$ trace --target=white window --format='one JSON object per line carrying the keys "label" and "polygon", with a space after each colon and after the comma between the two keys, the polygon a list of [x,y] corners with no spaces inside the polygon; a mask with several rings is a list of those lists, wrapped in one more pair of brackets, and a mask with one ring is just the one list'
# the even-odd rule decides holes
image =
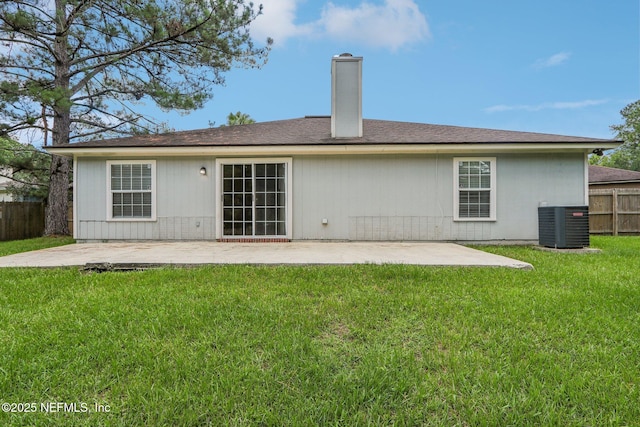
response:
{"label": "white window", "polygon": [[155,160],[125,160],[121,161],[107,161],[107,219],[112,220],[141,221],[155,221]]}
{"label": "white window", "polygon": [[454,158],[454,221],[495,221],[496,217],[496,158]]}

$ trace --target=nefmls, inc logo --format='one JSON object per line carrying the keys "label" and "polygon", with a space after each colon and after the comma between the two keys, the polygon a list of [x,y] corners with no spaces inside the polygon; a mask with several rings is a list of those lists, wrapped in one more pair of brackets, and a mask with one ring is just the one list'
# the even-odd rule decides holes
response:
{"label": "nefmls, inc logo", "polygon": [[59,412],[72,413],[84,413],[89,412],[89,407],[87,403],[83,402],[40,402],[40,412],[53,413]]}

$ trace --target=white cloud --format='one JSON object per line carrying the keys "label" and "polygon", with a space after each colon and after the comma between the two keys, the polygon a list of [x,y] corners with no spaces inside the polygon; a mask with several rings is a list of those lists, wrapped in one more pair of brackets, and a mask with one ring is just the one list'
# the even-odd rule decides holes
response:
{"label": "white cloud", "polygon": [[394,51],[404,46],[425,40],[431,36],[426,18],[414,0],[386,0],[381,4],[364,1],[357,7],[342,6],[329,2],[324,5],[319,19],[301,24],[296,23],[296,9],[301,0],[264,0],[263,14],[252,25],[251,30],[254,37],[258,39],[269,36],[274,38],[276,45],[281,45],[289,38],[302,36],[309,37],[337,39],[346,43],[357,43],[368,46],[385,48]]}
{"label": "white cloud", "polygon": [[511,111],[524,111],[533,112],[551,109],[559,110],[566,109],[577,109],[600,105],[609,102],[605,99],[599,100],[587,100],[572,102],[553,102],[534,105],[504,105],[504,104],[492,106],[484,109],[485,112],[489,113],[493,113]]}
{"label": "white cloud", "polygon": [[572,53],[566,52],[561,52],[551,56],[547,58],[542,59],[538,59],[533,65],[533,67],[539,69],[552,67],[557,66],[567,61],[570,57]]}
{"label": "white cloud", "polygon": [[326,34],[332,38],[357,42],[370,46],[387,48],[394,51],[403,46],[427,39],[430,35],[426,19],[413,0],[386,0],[383,6],[365,2],[353,9],[337,6],[329,2],[325,7],[319,22]]}
{"label": "white cloud", "polygon": [[297,6],[300,0],[263,0],[263,12],[251,25],[252,38],[259,40],[266,40],[267,36],[273,38],[276,45],[282,45],[288,38],[310,34],[311,28],[307,25],[298,25],[295,23]]}

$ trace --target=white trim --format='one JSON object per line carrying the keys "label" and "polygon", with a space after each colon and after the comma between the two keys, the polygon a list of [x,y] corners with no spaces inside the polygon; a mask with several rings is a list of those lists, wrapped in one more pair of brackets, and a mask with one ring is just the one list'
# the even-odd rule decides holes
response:
{"label": "white trim", "polygon": [[129,147],[48,147],[47,151],[58,155],[86,157],[106,157],[129,156],[133,157],[182,156],[246,156],[250,157],[263,156],[319,155],[362,154],[454,154],[521,153],[559,153],[580,152],[589,153],[598,148],[607,149],[619,147],[620,142],[614,142],[564,143],[488,143],[478,144],[472,143],[446,144],[355,144],[297,145],[217,146]]}
{"label": "white trim", "polygon": [[585,152],[584,159],[584,204],[589,207],[589,162],[588,157],[589,159],[589,154]]}
{"label": "white trim", "polygon": [[[215,190],[217,194],[216,201],[216,214],[215,235],[216,239],[243,239],[255,237],[256,238],[279,238],[292,239],[293,212],[292,205],[293,200],[292,183],[292,157],[277,158],[271,157],[265,158],[257,157],[251,158],[217,158],[215,164]],[[229,164],[254,164],[257,163],[285,163],[286,199],[286,235],[264,236],[223,236],[222,232],[223,228],[223,199],[222,176],[222,165]]]}
{"label": "white trim", "polygon": [[73,160],[73,168],[72,191],[73,196],[72,205],[72,216],[73,214],[72,229],[73,227],[72,234],[74,239],[78,239],[78,226],[79,222],[78,217],[78,192],[77,188],[78,166],[77,157],[78,156],[74,155]]}
{"label": "white trim", "polygon": [[[453,220],[463,222],[496,221],[496,214],[497,210],[496,203],[497,197],[496,184],[497,180],[496,176],[497,166],[497,162],[496,157],[457,157],[453,159],[453,189],[454,193],[453,198],[454,202],[453,211]],[[490,178],[490,216],[487,218],[468,218],[459,216],[459,201],[460,193],[459,182],[458,163],[463,161],[485,161],[490,162],[490,169],[491,173]]]}
{"label": "white trim", "polygon": [[[156,183],[157,179],[156,174],[156,160],[126,160],[106,160],[106,205],[107,215],[106,217],[108,222],[153,222],[157,220],[156,211],[157,204],[156,191]],[[121,217],[113,218],[113,193],[111,190],[111,164],[151,164],[151,217],[139,218]]]}

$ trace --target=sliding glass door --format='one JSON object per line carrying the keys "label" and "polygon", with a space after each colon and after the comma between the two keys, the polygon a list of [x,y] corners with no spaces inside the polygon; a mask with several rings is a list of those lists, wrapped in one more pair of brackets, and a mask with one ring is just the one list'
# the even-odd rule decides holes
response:
{"label": "sliding glass door", "polygon": [[243,237],[270,238],[282,238],[288,236],[288,170],[291,162],[263,161],[250,162],[237,160],[233,161],[221,160],[220,165],[222,200],[222,238]]}

